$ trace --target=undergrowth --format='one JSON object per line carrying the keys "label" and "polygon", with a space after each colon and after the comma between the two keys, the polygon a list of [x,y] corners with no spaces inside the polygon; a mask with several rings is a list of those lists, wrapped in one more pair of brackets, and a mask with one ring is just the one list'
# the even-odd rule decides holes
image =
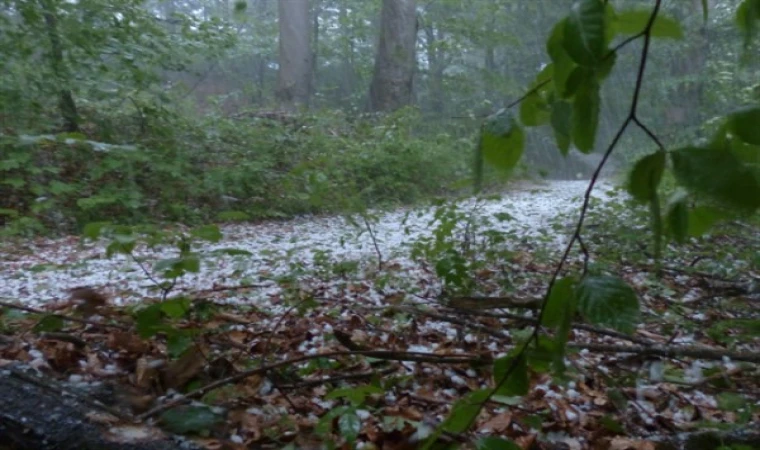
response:
{"label": "undergrowth", "polygon": [[288,217],[303,214],[354,212],[370,206],[386,206],[414,203],[424,198],[451,193],[465,186],[470,167],[469,158],[463,158],[473,146],[472,138],[447,134],[419,135],[414,132],[421,120],[414,111],[406,110],[389,117],[348,118],[338,114],[321,113],[308,116],[241,114],[231,117],[212,115],[195,119],[165,111],[136,121],[117,116],[94,119],[82,134],[0,134],[0,220],[5,235],[55,234],[81,231],[88,222],[106,220],[122,224],[181,222],[187,224]]}

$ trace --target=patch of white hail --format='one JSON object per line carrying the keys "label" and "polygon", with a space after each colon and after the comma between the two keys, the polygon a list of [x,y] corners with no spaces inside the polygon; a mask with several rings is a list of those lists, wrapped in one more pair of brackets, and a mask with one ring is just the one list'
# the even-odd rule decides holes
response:
{"label": "patch of white hail", "polygon": [[[267,306],[268,300],[280,293],[280,288],[271,278],[296,273],[299,266],[307,269],[315,267],[315,259],[327,254],[332,261],[361,261],[365,270],[376,264],[376,248],[369,233],[361,232],[341,217],[300,218],[285,222],[222,226],[224,237],[220,243],[201,245],[198,251],[204,257],[200,273],[187,275],[176,287],[186,292],[211,288],[216,285],[229,285],[257,283],[265,286],[255,292],[225,299],[229,302],[248,303]],[[30,251],[20,254],[11,250],[0,250],[0,299],[15,300],[34,306],[66,298],[68,288],[85,285],[103,287],[114,294],[113,301],[118,304],[128,303],[144,296],[158,296],[151,282],[139,266],[129,258],[120,255],[109,259],[104,257],[106,242],[82,243],[76,239],[69,238],[57,240],[37,240],[27,246]],[[493,227],[523,239],[547,232],[553,218],[558,217],[569,223],[576,220],[587,181],[555,181],[510,191],[497,200],[477,201],[472,199],[459,202],[460,209],[493,219],[493,214],[508,213],[514,220],[504,221],[493,220]],[[379,214],[373,229],[377,246],[385,261],[394,263],[405,271],[407,276],[431,277],[409,256],[411,243],[432,234],[433,208],[427,207]],[[176,256],[171,248],[158,251],[140,251],[149,268],[151,262]],[[231,248],[247,251],[251,256],[234,256],[218,254],[218,250]],[[605,199],[610,186],[601,182],[595,191],[598,198]],[[365,300],[379,304],[380,297],[369,292]],[[555,242],[560,245],[568,238],[565,232],[558,234]]]}

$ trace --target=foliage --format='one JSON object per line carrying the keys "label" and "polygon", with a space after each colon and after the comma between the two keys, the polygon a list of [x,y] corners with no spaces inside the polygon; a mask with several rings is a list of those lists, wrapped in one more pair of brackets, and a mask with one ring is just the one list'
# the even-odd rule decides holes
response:
{"label": "foliage", "polygon": [[139,146],[109,145],[77,135],[2,137],[0,167],[4,175],[0,207],[8,233],[77,231],[89,222],[106,219],[126,224],[160,221],[194,223],[286,216],[296,214],[351,210],[362,204],[395,204],[419,201],[422,197],[452,192],[457,188],[455,181],[466,177],[466,162],[458,158],[458,148],[463,144],[443,134],[435,138],[415,137],[409,132],[410,114],[402,114],[380,121],[369,118],[348,125],[343,118],[302,118],[296,123],[252,119],[248,121],[214,118],[198,123],[177,120],[170,125],[175,136],[169,139],[156,136]]}
{"label": "foliage", "polygon": [[[756,164],[760,149],[757,127],[760,111],[755,105],[726,116],[708,146],[667,149],[637,115],[651,40],[655,38],[682,38],[683,34],[678,21],[665,16],[658,0],[650,11],[617,13],[610,4],[596,0],[579,0],[574,3],[568,16],[555,25],[547,41],[547,51],[552,61],[537,76],[520,109],[521,125],[512,119],[495,129],[493,119],[481,132],[481,144],[478,150],[479,162],[489,162],[503,170],[510,170],[524,150],[523,127],[535,127],[548,123],[553,127],[557,147],[564,155],[570,143],[580,152],[589,153],[595,149],[600,108],[600,88],[616,63],[618,53],[631,39],[612,45],[615,36],[628,34],[644,40],[629,112],[608,147],[597,171],[592,178],[576,229],[553,277],[541,309],[541,324],[551,326],[555,334],[555,370],[560,373],[564,370],[563,357],[571,322],[576,312],[589,321],[632,335],[640,322],[640,305],[635,291],[623,279],[614,276],[590,274],[588,270],[589,253],[582,240],[584,220],[589,207],[589,195],[606,160],[616,148],[619,140],[630,124],[638,126],[660,150],[637,160],[629,177],[628,190],[634,200],[649,203],[650,221],[655,239],[655,258],[660,260],[663,229],[659,195],[668,156],[671,160],[673,177],[683,191],[670,209],[667,220],[672,238],[682,242],[688,231],[689,216],[696,208],[687,206],[688,199],[707,201],[726,211],[756,212],[760,206],[760,172]],[[520,378],[527,371],[525,359],[532,345],[539,352],[544,342],[541,328],[537,325],[529,339],[516,347],[509,361],[497,360],[493,371],[499,374],[493,387],[473,392],[455,405],[441,429],[460,433],[470,428],[487,401]],[[581,246],[584,257],[583,276],[576,287],[571,278],[557,279],[575,242]],[[760,18],[753,9],[756,2],[747,1],[738,9],[738,21],[745,35],[751,35],[754,28],[747,23],[747,17]],[[718,212],[718,218],[732,217],[728,212]],[[439,435],[435,434],[426,444],[428,449]],[[476,167],[476,176],[482,174],[480,167]],[[569,114],[569,118],[549,120]]]}

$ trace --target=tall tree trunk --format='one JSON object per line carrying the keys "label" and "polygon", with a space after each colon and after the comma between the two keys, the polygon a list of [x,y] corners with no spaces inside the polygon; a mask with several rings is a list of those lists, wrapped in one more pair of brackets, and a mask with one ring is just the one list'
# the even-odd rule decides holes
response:
{"label": "tall tree trunk", "polygon": [[341,38],[341,65],[339,81],[339,85],[337,90],[338,96],[338,101],[345,104],[349,101],[354,93],[357,77],[355,63],[355,37],[354,20],[349,14],[347,3],[351,0],[342,0],[339,5],[338,15],[339,19]]}
{"label": "tall tree trunk", "polygon": [[411,103],[413,77],[416,65],[416,38],[417,28],[415,0],[383,0],[380,22],[380,38],[375,60],[374,72],[369,94],[369,110],[374,111],[393,111]]}
{"label": "tall tree trunk", "polygon": [[426,38],[426,47],[429,71],[428,76],[431,110],[436,113],[443,114],[445,104],[444,100],[443,83],[444,79],[443,76],[444,68],[443,55],[438,43],[442,38],[442,33],[439,29],[437,34],[436,29],[432,23],[427,23],[424,27]]}
{"label": "tall tree trunk", "polygon": [[54,2],[50,0],[41,0],[40,4],[45,22],[48,39],[51,45],[50,64],[54,74],[57,78],[60,86],[58,96],[59,96],[58,105],[63,121],[63,129],[68,132],[75,132],[79,131],[79,117],[75,101],[69,86],[69,78],[63,55],[63,50],[58,28],[58,21]]}
{"label": "tall tree trunk", "polygon": [[312,73],[311,28],[308,0],[279,0],[278,4],[279,20],[279,61],[277,99],[283,109],[292,110],[300,106],[308,106],[311,92]]}

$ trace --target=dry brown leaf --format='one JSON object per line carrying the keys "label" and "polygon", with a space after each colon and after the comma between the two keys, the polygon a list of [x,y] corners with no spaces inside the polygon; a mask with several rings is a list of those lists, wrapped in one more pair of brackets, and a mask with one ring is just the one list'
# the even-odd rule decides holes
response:
{"label": "dry brown leaf", "polygon": [[636,440],[625,437],[614,437],[610,442],[608,449],[611,450],[655,450],[655,445],[652,441]]}
{"label": "dry brown leaf", "polygon": [[244,325],[250,325],[251,321],[244,317],[234,314],[225,312],[221,312],[216,315],[217,319]]}
{"label": "dry brown leaf", "polygon": [[115,331],[108,335],[107,342],[107,347],[112,350],[117,351],[125,351],[132,354],[143,354],[150,348],[150,344],[135,334],[130,332]]}
{"label": "dry brown leaf", "polygon": [[102,411],[94,410],[86,412],[85,416],[87,419],[95,423],[107,425],[113,425],[119,423],[120,419],[106,412]]}
{"label": "dry brown leaf", "polygon": [[138,359],[137,362],[135,372],[135,385],[139,388],[147,390],[156,387],[160,386],[160,368],[165,365],[165,361],[161,360],[150,360],[144,357]]}
{"label": "dry brown leaf", "polygon": [[509,427],[512,422],[512,414],[509,412],[504,412],[494,416],[478,427],[478,430],[482,432],[491,432],[502,433],[506,431]]}
{"label": "dry brown leaf", "polygon": [[187,350],[180,358],[170,363],[163,372],[163,385],[168,389],[179,389],[201,373],[206,364],[206,358],[204,353],[201,349],[199,345],[194,345]]}

